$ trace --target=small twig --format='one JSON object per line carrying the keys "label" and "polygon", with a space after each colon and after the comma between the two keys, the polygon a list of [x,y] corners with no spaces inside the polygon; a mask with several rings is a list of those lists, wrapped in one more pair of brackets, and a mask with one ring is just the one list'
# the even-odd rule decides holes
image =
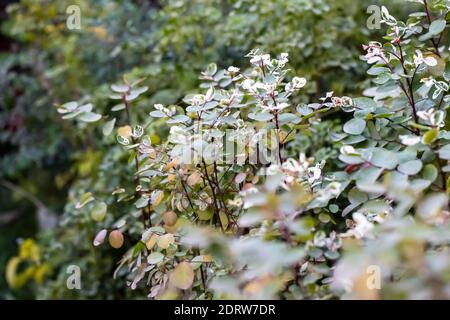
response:
{"label": "small twig", "polygon": [[[427,19],[430,27],[433,21],[431,17],[431,15],[429,11],[427,0],[423,0],[423,1],[425,8]],[[436,43],[434,38],[432,38],[430,39],[433,45],[436,55],[438,55],[440,58],[441,56],[438,47],[438,43]],[[440,43],[440,40],[439,41]]]}
{"label": "small twig", "polygon": [[223,233],[225,231],[220,218],[220,214],[219,209],[217,203],[217,197],[213,183],[212,183],[207,170],[207,166],[205,161],[202,157],[202,163],[204,167],[205,173],[205,177],[211,190],[213,198],[214,208],[215,213],[219,223],[220,227]]}
{"label": "small twig", "polygon": [[[139,151],[136,151],[136,154],[134,158],[135,164],[135,172],[136,170],[135,180],[137,187],[141,187],[140,177],[138,173],[139,171],[140,166],[139,159]],[[127,117],[127,122],[128,126],[132,129],[132,125],[128,101],[126,100],[126,96],[127,95],[123,94],[122,99],[125,106],[126,115]],[[146,208],[142,209],[142,220],[144,228],[147,226],[147,221],[145,209]],[[148,216],[148,220],[150,225],[152,224],[151,221],[151,213],[150,204],[147,204]],[[133,144],[135,144],[136,140],[132,135],[131,139]],[[138,193],[141,194],[140,190]]]}

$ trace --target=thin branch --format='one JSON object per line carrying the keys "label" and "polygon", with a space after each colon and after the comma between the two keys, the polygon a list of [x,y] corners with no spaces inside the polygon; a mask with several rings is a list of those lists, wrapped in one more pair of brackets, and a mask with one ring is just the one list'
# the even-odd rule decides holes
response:
{"label": "thin branch", "polygon": [[225,231],[220,218],[220,214],[219,209],[217,203],[217,197],[213,183],[212,183],[207,170],[207,166],[205,161],[202,157],[202,163],[204,167],[205,172],[205,176],[212,193],[214,206],[214,210],[219,223],[220,227],[223,233]]}
{"label": "thin branch", "polygon": [[[423,1],[425,8],[427,19],[430,27],[433,21],[431,15],[429,11],[427,0],[423,0]],[[438,47],[440,40],[437,44],[434,38],[432,38],[430,39],[433,45],[436,55],[438,55],[440,58],[441,56]]]}

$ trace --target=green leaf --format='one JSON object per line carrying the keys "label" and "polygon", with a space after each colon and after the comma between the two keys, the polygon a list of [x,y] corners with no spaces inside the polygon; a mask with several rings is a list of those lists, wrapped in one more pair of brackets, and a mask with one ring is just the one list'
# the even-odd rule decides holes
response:
{"label": "green leaf", "polygon": [[150,264],[157,264],[164,260],[164,255],[160,252],[152,252],[147,258],[147,262]]}
{"label": "green leaf", "polygon": [[214,63],[210,63],[212,64],[209,64],[206,71],[208,75],[213,76],[217,71],[217,65]]}
{"label": "green leaf", "polygon": [[345,124],[343,128],[344,132],[349,133],[347,134],[357,135],[361,134],[364,130],[366,126],[366,124],[365,120],[359,118],[355,118],[353,119],[352,119],[346,123]]}
{"label": "green leaf", "polygon": [[211,210],[207,210],[203,211],[198,211],[197,214],[199,220],[206,221],[211,220],[211,219],[213,216],[213,211]]}
{"label": "green leaf", "polygon": [[122,93],[124,93],[130,90],[130,87],[127,85],[117,85],[113,84],[112,86],[111,84],[111,90],[115,92]]}
{"label": "green leaf", "polygon": [[156,111],[152,111],[148,114],[152,117],[157,118],[163,118],[168,116],[163,112],[159,110],[154,110]]}
{"label": "green leaf", "polygon": [[92,219],[97,222],[99,222],[103,221],[106,215],[107,211],[107,206],[105,202],[99,202],[95,204],[96,205],[92,208],[91,215]]}
{"label": "green leaf", "polygon": [[82,113],[87,112],[85,113],[90,112],[91,112],[93,108],[93,105],[90,103],[83,105],[78,107],[77,110],[81,111]]}
{"label": "green leaf", "polygon": [[[372,75],[374,76],[379,75],[386,72],[390,72],[389,68],[384,67],[372,66],[367,72],[367,74]],[[373,103],[373,100],[368,98],[356,98],[355,100],[367,99],[372,101]]]}
{"label": "green leaf", "polygon": [[[372,99],[365,97],[359,97],[361,98],[357,98],[353,99],[354,105],[359,108],[362,109],[367,109],[374,110],[378,107],[377,106],[376,102]],[[385,68],[381,68],[382,70],[387,69]],[[384,71],[388,71],[390,69],[388,69]]]}
{"label": "green leaf", "polygon": [[323,223],[327,223],[331,221],[331,217],[327,214],[325,213],[321,213],[320,215],[319,213],[318,219]]}
{"label": "green leaf", "polygon": [[450,194],[450,177],[448,177],[446,183],[446,191],[449,196]]}
{"label": "green leaf", "polygon": [[383,168],[390,170],[394,169],[398,164],[398,159],[395,153],[391,151],[383,149],[376,149],[372,154],[371,160],[370,160],[372,164],[378,167]]}
{"label": "green leaf", "polygon": [[366,193],[362,192],[356,188],[353,188],[349,191],[348,196],[348,200],[353,204],[359,204],[367,201],[368,199],[368,197]]}
{"label": "green leaf", "polygon": [[146,197],[143,196],[139,198],[135,203],[136,208],[141,209],[139,208],[143,208],[147,206],[149,201],[149,199],[150,198]]}
{"label": "green leaf", "polygon": [[75,111],[77,112],[72,112],[64,115],[63,117],[62,115],[62,119],[67,120],[67,119],[71,119],[76,117],[80,114],[82,113],[79,111]]}
{"label": "green leaf", "polygon": [[410,175],[414,175],[418,173],[422,168],[422,162],[419,160],[412,160],[403,163],[399,165],[398,170],[399,171],[405,174]]}
{"label": "green leaf", "polygon": [[323,251],[322,250],[318,248],[315,248],[310,250],[306,253],[311,257],[317,259],[321,257],[323,255]]}
{"label": "green leaf", "polygon": [[134,247],[133,249],[132,256],[135,257],[142,251],[145,247],[144,243],[140,242],[138,242]]}
{"label": "green leaf", "polygon": [[74,101],[72,101],[70,102],[65,103],[59,107],[61,108],[57,110],[61,113],[71,112],[76,110],[78,106],[78,103]]}
{"label": "green leaf", "polygon": [[297,124],[300,122],[300,118],[296,115],[291,113],[284,113],[279,116],[279,120],[280,124],[287,124],[292,123]]}
{"label": "green leaf", "polygon": [[448,144],[440,148],[440,149],[438,153],[440,158],[446,160],[450,160],[450,144]]}
{"label": "green leaf", "polygon": [[91,192],[88,192],[84,194],[80,197],[80,199],[76,205],[76,209],[82,208],[84,206],[88,203],[94,200],[94,197],[93,197]]}
{"label": "green leaf", "polygon": [[340,254],[336,251],[326,251],[324,255],[325,255],[325,257],[331,260],[335,260],[339,258]]}
{"label": "green leaf", "polygon": [[330,206],[328,207],[331,213],[337,213],[339,209],[339,206],[334,204],[330,204],[332,205],[328,205]]}
{"label": "green leaf", "polygon": [[350,164],[360,164],[366,162],[358,155],[348,155],[340,154],[338,159],[345,163]]}
{"label": "green leaf", "polygon": [[121,103],[119,104],[118,104],[112,107],[111,110],[112,111],[120,111],[125,109],[125,104]]}
{"label": "green leaf", "polygon": [[102,116],[99,114],[91,112],[84,112],[86,113],[82,113],[79,117],[80,120],[86,122],[95,122],[101,119]]}
{"label": "green leaf", "polygon": [[171,124],[182,123],[191,121],[190,120],[190,118],[188,116],[184,115],[175,115],[170,119],[166,121],[166,123]]}
{"label": "green leaf", "polygon": [[422,139],[422,142],[425,144],[429,144],[436,140],[436,139],[438,136],[439,131],[435,128],[431,129],[425,133]]}
{"label": "green leaf", "polygon": [[369,168],[363,168],[360,170],[358,175],[356,179],[356,183],[358,187],[366,186],[367,185],[371,185],[375,184],[375,183],[381,174],[383,170],[379,168],[371,167],[367,167]]}
{"label": "green leaf", "polygon": [[102,131],[103,135],[108,136],[113,131],[116,120],[116,118],[112,118],[114,119],[110,120],[104,124]]}
{"label": "green leaf", "polygon": [[143,93],[145,93],[148,89],[148,87],[146,86],[142,86],[144,87],[139,87],[135,89],[134,89],[129,93],[133,95],[138,95],[138,96],[142,94]]}
{"label": "green leaf", "polygon": [[247,116],[251,119],[258,121],[268,121],[274,118],[273,114],[272,114],[268,112],[261,112],[259,113],[251,113]]}
{"label": "green leaf", "polygon": [[422,176],[423,178],[432,182],[436,179],[438,175],[438,171],[436,167],[432,164],[427,164],[424,168],[422,172]]}
{"label": "green leaf", "polygon": [[429,33],[433,35],[437,35],[441,33],[445,28],[446,26],[446,21],[442,19],[437,19],[432,22],[429,28]]}

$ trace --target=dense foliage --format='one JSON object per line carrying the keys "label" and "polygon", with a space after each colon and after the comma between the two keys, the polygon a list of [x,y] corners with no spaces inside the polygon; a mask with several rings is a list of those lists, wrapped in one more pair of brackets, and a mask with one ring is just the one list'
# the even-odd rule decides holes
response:
{"label": "dense foliage", "polygon": [[[16,253],[9,252],[5,273],[9,288],[1,291],[6,297],[67,298],[246,299],[335,299],[344,298],[387,299],[450,298],[449,206],[450,136],[446,112],[450,104],[446,20],[450,5],[446,0],[389,1],[381,11],[381,30],[370,33],[366,26],[368,4],[355,0],[193,1],[78,1],[82,14],[82,30],[67,30],[65,11],[71,1],[23,1],[8,8],[9,19],[3,29],[14,41],[9,51],[0,57],[2,84],[0,119],[2,148],[6,151],[0,160],[4,224],[31,221],[20,213],[36,211],[36,225],[14,235],[33,239],[20,240]],[[74,265],[81,269],[81,290],[67,288],[68,269]]]}

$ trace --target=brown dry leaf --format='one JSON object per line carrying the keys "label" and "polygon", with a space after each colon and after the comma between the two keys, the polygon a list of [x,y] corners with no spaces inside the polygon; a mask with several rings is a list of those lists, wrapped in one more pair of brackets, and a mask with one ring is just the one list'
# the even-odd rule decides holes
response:
{"label": "brown dry leaf", "polygon": [[187,180],[187,184],[192,187],[193,186],[201,181],[201,175],[200,171],[196,171],[190,175]]}
{"label": "brown dry leaf", "polygon": [[198,262],[199,261],[206,263],[209,263],[213,261],[212,255],[208,254],[204,255],[201,255],[196,257]]}
{"label": "brown dry leaf", "polygon": [[364,300],[378,300],[379,298],[379,290],[374,289],[370,289],[368,285],[367,284],[369,280],[370,274],[366,272],[362,272],[355,280],[353,283],[353,290],[352,288],[353,293],[357,299]]}
{"label": "brown dry leaf", "polygon": [[130,126],[126,125],[126,126],[119,127],[118,130],[118,135],[120,136],[127,137],[131,136],[132,132],[132,128]]}
{"label": "brown dry leaf", "polygon": [[191,287],[193,283],[194,279],[194,272],[192,267],[190,263],[186,262],[182,262],[178,264],[170,275],[169,280],[171,284],[180,289],[185,290]]}
{"label": "brown dry leaf", "polygon": [[166,225],[163,226],[165,231],[169,233],[175,233],[177,230],[177,226],[176,224],[172,226]]}
{"label": "brown dry leaf", "polygon": [[152,234],[151,236],[146,243],[146,246],[148,250],[151,250],[154,246],[156,243],[159,236],[156,234]]}
{"label": "brown dry leaf", "polygon": [[168,182],[170,182],[174,181],[174,180],[176,176],[175,174],[170,174],[167,176]]}
{"label": "brown dry leaf", "polygon": [[200,171],[195,171],[195,172],[191,174],[187,180],[187,182],[188,186],[192,187],[193,186],[200,182],[202,179],[202,175],[201,177]]}
{"label": "brown dry leaf", "polygon": [[122,247],[124,240],[123,234],[118,230],[115,230],[111,232],[109,236],[109,242],[112,247],[117,249]]}
{"label": "brown dry leaf", "polygon": [[213,261],[212,255],[206,254],[208,255],[203,255],[203,261],[208,263]]}
{"label": "brown dry leaf", "polygon": [[162,218],[164,222],[165,226],[166,225],[172,226],[176,224],[178,218],[176,213],[172,211],[168,211],[164,213],[163,212]]}
{"label": "brown dry leaf", "polygon": [[274,278],[270,275],[264,275],[260,277],[253,280],[246,284],[246,285],[243,290],[243,291],[247,296],[251,296],[256,295],[263,291],[265,287],[271,284]]}
{"label": "brown dry leaf", "polygon": [[156,192],[155,190],[153,195],[152,193],[151,202],[152,208],[154,208],[160,204],[164,196],[164,192],[160,190],[156,190]]}
{"label": "brown dry leaf", "polygon": [[165,171],[165,172],[175,167],[178,163],[178,159],[176,158],[174,159],[173,159],[168,163],[164,166],[163,171]]}
{"label": "brown dry leaf", "polygon": [[174,235],[170,233],[167,233],[167,234],[160,236],[157,239],[157,243],[159,247],[163,249],[167,249],[170,245],[171,244],[175,242]]}
{"label": "brown dry leaf", "polygon": [[281,129],[278,133],[278,137],[279,141],[284,141],[286,139],[287,133],[282,130]]}

